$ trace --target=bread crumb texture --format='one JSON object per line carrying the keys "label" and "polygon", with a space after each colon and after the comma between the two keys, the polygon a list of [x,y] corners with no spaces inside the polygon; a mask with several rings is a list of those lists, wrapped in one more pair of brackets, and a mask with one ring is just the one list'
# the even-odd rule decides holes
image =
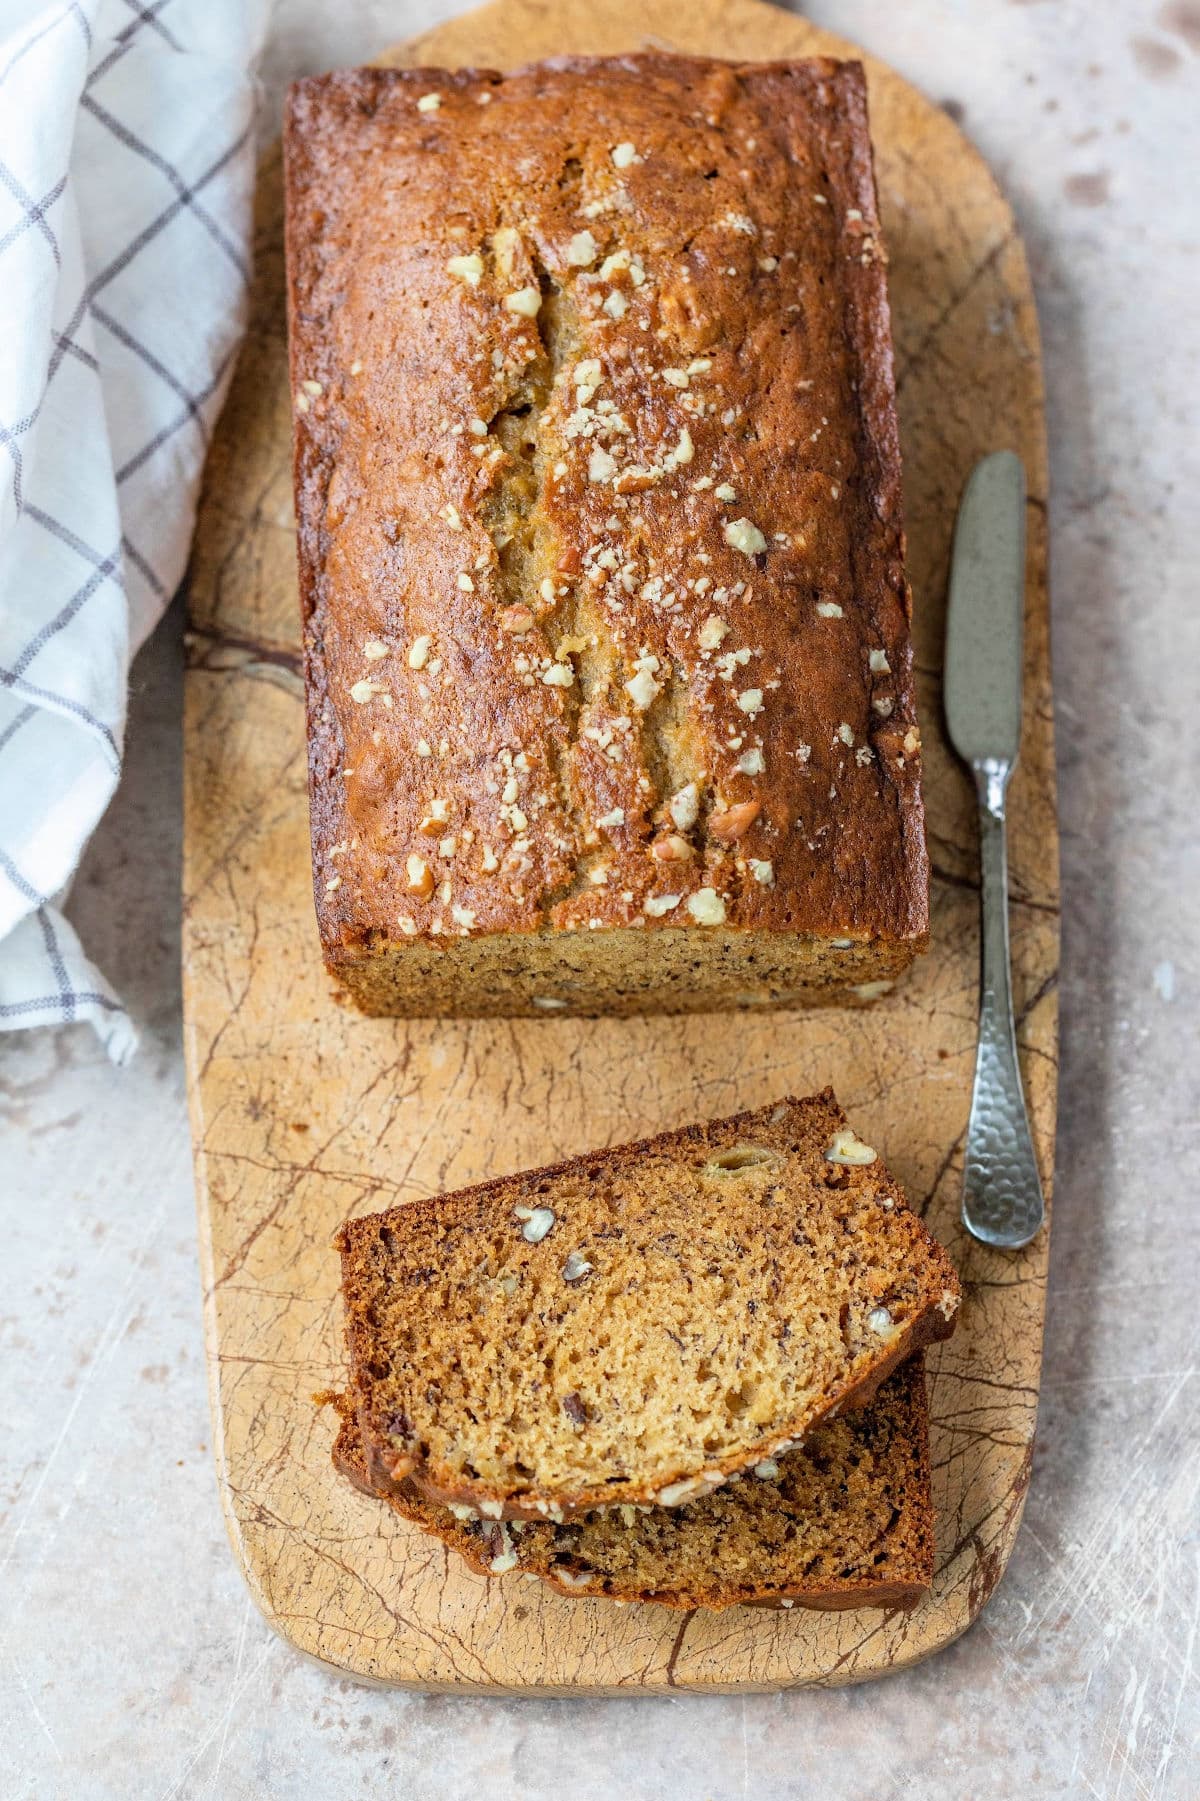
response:
{"label": "bread crumb texture", "polygon": [[896,1182],[860,1138],[855,1161],[843,1160],[847,1121],[828,1091],[450,1195],[347,1223],[340,1237],[353,1406],[372,1484],[385,1488],[409,1481],[429,1500],[468,1505],[484,1518],[568,1518],[606,1504],[641,1503],[670,1508],[697,1500],[757,1463],[785,1455],[821,1420],[868,1399],[891,1369],[923,1344],[952,1332],[960,1288],[950,1260],[905,1205]]}
{"label": "bread crumb texture", "polygon": [[517,73],[365,70],[302,81],[291,92],[286,134],[288,267],[299,555],[306,644],[315,890],[325,958],[370,1012],[629,1011],[871,998],[926,942],[927,890],[888,309],[861,68],[827,61],[741,66],[655,55],[536,67]]}

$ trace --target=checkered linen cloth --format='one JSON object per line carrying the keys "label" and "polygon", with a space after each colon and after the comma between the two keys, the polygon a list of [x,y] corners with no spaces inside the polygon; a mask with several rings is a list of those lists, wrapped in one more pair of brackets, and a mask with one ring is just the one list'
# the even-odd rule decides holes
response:
{"label": "checkered linen cloth", "polygon": [[253,173],[253,67],[266,25],[267,0],[54,0],[0,0],[0,1027],[90,1020],[115,1061],[125,1061],[137,1043],[132,1023],[57,907],[120,775],[128,665],[183,577],[205,447],[222,400],[243,317]]}

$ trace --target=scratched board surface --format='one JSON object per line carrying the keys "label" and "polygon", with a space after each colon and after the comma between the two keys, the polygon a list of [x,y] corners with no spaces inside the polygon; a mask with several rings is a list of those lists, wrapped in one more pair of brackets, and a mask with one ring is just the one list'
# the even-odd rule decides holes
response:
{"label": "scratched board surface", "polygon": [[[978,904],[972,791],[943,739],[939,684],[946,573],[954,506],[975,458],[1004,445],[1023,454],[1030,490],[1024,754],[1011,794],[1014,977],[1022,1061],[1044,1181],[1052,1175],[1056,1080],[1057,864],[1045,542],[1045,456],[1039,344],[1025,257],[1009,211],[984,165],[950,120],[884,66],[866,59],[890,264],[933,879],[933,951],[878,1008],[771,1016],[607,1021],[366,1021],[340,1002],[320,963],[312,910],[292,506],[278,152],[260,170],[251,328],[209,462],[195,549],[186,701],[185,1010],[215,1442],[230,1539],[259,1607],[295,1646],[354,1675],[394,1684],[569,1692],[761,1687],[860,1680],[926,1657],[969,1625],[1001,1576],[1018,1527],[1029,1468],[1039,1380],[1048,1234],[1016,1256],[974,1245],[956,1222],[978,1000]],[[829,1083],[896,1172],[963,1272],[965,1300],[957,1336],[930,1357],[938,1563],[932,1596],[913,1613],[690,1612],[563,1598],[517,1578],[489,1582],[336,1477],[328,1461],[335,1423],[309,1396],[341,1378],[340,1319],[331,1235],[344,1216]],[[510,67],[543,55],[659,46],[760,58],[855,52],[799,19],[748,0],[697,0],[681,20],[671,0],[501,1],[392,53],[395,62]]]}

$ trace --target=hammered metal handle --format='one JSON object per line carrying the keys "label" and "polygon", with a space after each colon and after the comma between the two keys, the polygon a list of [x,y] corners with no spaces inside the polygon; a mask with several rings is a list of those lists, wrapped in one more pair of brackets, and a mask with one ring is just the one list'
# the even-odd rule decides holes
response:
{"label": "hammered metal handle", "polygon": [[978,1048],[965,1158],[962,1217],[969,1231],[982,1242],[1002,1248],[1021,1248],[1034,1237],[1044,1221],[1044,1201],[1021,1083],[1012,1006],[1009,941],[1005,793],[1012,766],[1007,761],[987,760],[974,766],[980,805],[982,973]]}

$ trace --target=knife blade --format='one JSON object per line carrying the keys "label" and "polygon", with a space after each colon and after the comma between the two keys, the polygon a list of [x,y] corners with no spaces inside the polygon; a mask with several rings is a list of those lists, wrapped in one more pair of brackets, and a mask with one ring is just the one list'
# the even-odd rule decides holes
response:
{"label": "knife blade", "polygon": [[947,722],[953,746],[968,764],[994,758],[1016,763],[1021,721],[1025,546],[1024,539],[1025,484],[1022,463],[1014,453],[1002,450],[977,463],[964,489],[955,527],[945,651],[944,694]]}
{"label": "knife blade", "polygon": [[962,1218],[969,1231],[984,1243],[1003,1248],[1019,1248],[1030,1241],[1044,1222],[1044,1200],[1021,1082],[1012,1006],[1008,908],[1006,794],[1019,751],[1021,720],[1025,550],[1024,535],[1025,479],[1020,458],[1004,450],[984,458],[971,473],[961,501],[954,534],[944,666],[944,704],[950,740],[974,775],[979,806],[981,874],[981,976],[979,1038],[964,1165]]}

